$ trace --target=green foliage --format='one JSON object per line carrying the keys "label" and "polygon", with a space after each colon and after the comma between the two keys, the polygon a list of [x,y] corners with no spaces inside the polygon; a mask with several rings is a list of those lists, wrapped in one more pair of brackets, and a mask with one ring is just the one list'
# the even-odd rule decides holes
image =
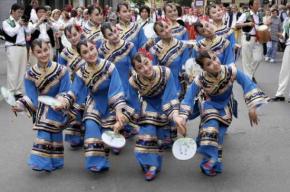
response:
{"label": "green foliage", "polygon": [[175,2],[181,5],[182,6],[192,7],[191,6],[192,0],[173,0],[173,2]]}
{"label": "green foliage", "polygon": [[145,0],[132,0],[129,2],[132,2],[139,6],[145,4]]}

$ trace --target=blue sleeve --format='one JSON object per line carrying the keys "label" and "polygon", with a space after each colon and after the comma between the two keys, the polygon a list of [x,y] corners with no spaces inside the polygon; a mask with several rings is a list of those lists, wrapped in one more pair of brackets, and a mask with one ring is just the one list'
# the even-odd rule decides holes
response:
{"label": "blue sleeve", "polygon": [[137,51],[134,45],[133,48],[131,50],[129,54],[130,60],[130,68],[129,68],[131,71],[132,67],[132,58],[136,55]]}
{"label": "blue sleeve", "polygon": [[101,48],[96,49],[98,50],[98,57],[104,59],[105,56],[104,55],[103,50],[102,52]]}
{"label": "blue sleeve", "polygon": [[234,50],[236,42],[234,34],[234,32],[232,32],[228,37],[227,39],[230,41],[230,44],[233,50]]}
{"label": "blue sleeve", "polygon": [[121,79],[120,78],[118,71],[114,65],[114,68],[111,75],[110,83],[108,93],[108,98],[110,107],[115,109],[117,106],[125,104],[125,98],[124,91]]}
{"label": "blue sleeve", "polygon": [[65,75],[61,78],[60,83],[59,93],[68,92],[70,88],[70,76],[68,70],[66,70]]}
{"label": "blue sleeve", "polygon": [[179,108],[179,103],[177,91],[175,83],[174,78],[171,72],[170,71],[170,75],[166,85],[165,89],[163,93],[162,100],[162,108],[166,115],[170,117],[170,116],[174,110],[178,110]]}
{"label": "blue sleeve", "polygon": [[126,102],[127,104],[123,111],[123,114],[128,118],[130,122],[137,125],[138,123],[138,119],[140,115],[141,109],[141,103],[137,90],[134,88],[133,88],[131,84],[129,84],[128,89],[126,96]]}
{"label": "blue sleeve", "polygon": [[103,40],[102,39],[98,39],[96,42],[96,46],[97,50],[100,48],[103,42]]}
{"label": "blue sleeve", "polygon": [[192,116],[196,117],[196,115],[193,115],[200,112],[195,110],[197,110],[197,108],[196,97],[200,91],[200,87],[193,81],[193,82],[187,90],[187,91],[184,98],[181,103],[180,108],[180,114],[186,116],[186,118],[188,118],[193,119],[191,118]]}
{"label": "blue sleeve", "polygon": [[59,54],[57,63],[61,65],[62,65],[66,66],[68,62],[67,61],[61,54]]}
{"label": "blue sleeve", "polygon": [[234,64],[234,60],[235,61],[233,49],[232,48],[230,43],[225,49],[220,58],[221,63],[225,65],[229,65]]}
{"label": "blue sleeve", "polygon": [[269,98],[265,95],[263,91],[261,91],[251,79],[245,74],[239,70],[237,70],[237,74],[236,79],[237,81],[241,86],[243,90],[244,94],[245,103],[247,104],[248,108],[254,107],[258,107],[268,102]]}
{"label": "blue sleeve", "polygon": [[76,98],[77,100],[80,94],[81,95],[82,94],[80,90],[82,90],[83,87],[87,87],[86,86],[83,80],[82,80],[76,73],[72,84],[70,90],[74,95]]}
{"label": "blue sleeve", "polygon": [[181,65],[184,66],[186,62],[190,57],[191,59],[190,52],[189,48],[186,48],[182,54],[182,58]]}
{"label": "blue sleeve", "polygon": [[248,92],[256,88],[257,87],[255,83],[244,73],[238,69],[237,70],[237,74],[236,79],[237,81],[241,86],[244,92],[244,95],[247,91]]}
{"label": "blue sleeve", "polygon": [[189,40],[189,35],[187,31],[183,34],[182,40]]}
{"label": "blue sleeve", "polygon": [[137,47],[138,49],[144,46],[148,39],[147,38],[145,35],[143,28],[141,28],[138,34],[138,43]]}
{"label": "blue sleeve", "polygon": [[136,47],[134,46],[131,50],[129,55],[131,59],[136,55],[137,51]]}
{"label": "blue sleeve", "polygon": [[38,90],[33,81],[26,79],[24,81],[24,85],[26,94],[31,101],[35,109],[37,108],[38,104]]}
{"label": "blue sleeve", "polygon": [[126,101],[128,106],[135,110],[136,113],[140,113],[141,109],[141,104],[138,93],[136,89],[132,87],[133,86],[129,84],[128,93],[126,96]]}

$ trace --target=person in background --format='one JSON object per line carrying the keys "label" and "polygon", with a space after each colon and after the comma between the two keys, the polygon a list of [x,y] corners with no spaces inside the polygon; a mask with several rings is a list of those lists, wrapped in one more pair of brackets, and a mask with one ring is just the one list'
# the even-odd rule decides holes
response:
{"label": "person in background", "polygon": [[276,54],[278,49],[279,37],[280,32],[281,34],[282,24],[279,17],[278,16],[278,10],[274,8],[272,8],[271,11],[271,15],[270,22],[268,23],[270,30],[271,36],[271,40],[267,42],[267,53],[265,59],[265,61],[269,61],[272,63],[274,63],[276,58]]}
{"label": "person in background", "polygon": [[82,17],[83,19],[81,25],[83,29],[87,24],[89,20],[89,18],[88,9],[84,9]]}
{"label": "person in background", "polygon": [[236,43],[240,44],[241,42],[241,29],[237,27],[236,28],[236,23],[241,15],[242,14],[239,10],[237,5],[236,4],[232,4],[231,7],[231,11],[229,16],[229,20],[228,24],[229,28],[230,28],[234,31]]}
{"label": "person in background", "polygon": [[[269,9],[265,9],[265,15],[263,17],[263,23],[268,26],[270,25],[271,19],[271,10]],[[267,43],[263,43],[263,53],[265,57],[267,53]],[[267,60],[269,60],[268,58]]]}
{"label": "person in background", "polygon": [[[283,33],[281,34],[278,33],[278,35],[280,39],[283,42],[285,42],[286,47],[283,55],[281,69],[279,75],[278,88],[276,92],[275,97],[272,98],[271,101],[285,101],[285,93],[289,83],[290,75],[290,66],[289,64],[290,58],[290,18],[289,16],[284,22],[283,29]],[[288,97],[290,98],[290,90],[289,93]]]}
{"label": "person in background", "polygon": [[82,18],[83,13],[83,9],[80,7],[79,7],[75,10],[77,11],[77,15],[75,19],[75,23],[80,26],[82,25],[83,21],[83,16]]}
{"label": "person in background", "polygon": [[197,34],[203,37],[201,40],[197,40],[195,46],[194,44],[194,49],[192,52],[192,57],[195,58],[198,53],[199,49],[205,49],[210,50],[216,53],[218,57],[222,64],[229,65],[235,64],[235,60],[232,45],[231,47],[230,41],[222,36],[220,36],[216,35],[215,30],[215,26],[211,23],[207,21],[203,20],[199,21],[195,23],[194,24],[195,30]]}
{"label": "person in background", "polygon": [[53,25],[55,25],[58,30],[56,32],[55,30],[54,37],[55,42],[54,53],[54,59],[52,60],[56,60],[57,59],[60,52],[62,51],[63,47],[61,40],[62,30],[62,22],[61,24],[60,19],[61,11],[58,9],[54,9],[52,12],[50,19]]}
{"label": "person in background", "polygon": [[100,29],[100,27],[104,19],[102,9],[99,7],[97,7],[92,5],[88,7],[89,20],[83,29],[84,29],[84,33],[87,39],[92,41],[95,42],[97,49],[101,45],[103,37],[102,36]]}
{"label": "person in background", "polygon": [[111,12],[108,16],[108,21],[112,23],[114,25],[116,25],[118,21],[118,17],[116,13],[115,12]]}
{"label": "person in background", "polygon": [[[57,26],[52,23],[49,18],[47,14],[47,10],[45,7],[41,6],[36,8],[36,13],[38,17],[38,19],[36,23],[29,22],[29,28],[31,35],[31,42],[36,39],[38,38],[42,39],[48,43],[50,45],[48,46],[55,47],[54,32],[58,30]],[[37,61],[33,54],[31,54],[29,58],[31,67],[32,66],[35,65]],[[51,52],[51,61],[53,58],[53,49],[49,49]]]}
{"label": "person in background", "polygon": [[220,6],[222,5],[212,4],[207,7],[207,14],[212,21],[212,22],[215,27],[215,34],[219,36],[222,36],[230,41],[230,42],[232,49],[234,49],[236,44],[234,34],[232,30],[224,23],[223,19],[224,13],[222,8]]}
{"label": "person in background", "polygon": [[24,21],[21,17],[23,17],[24,7],[19,4],[13,4],[11,7],[10,15],[8,19],[4,20],[2,24],[3,28],[3,31],[5,39],[5,48],[8,61],[7,70],[7,86],[9,90],[13,93],[16,99],[22,98],[22,90],[24,75],[26,70],[27,64],[26,34],[28,31],[27,27],[28,23]]}
{"label": "person in background", "polygon": [[258,0],[250,0],[249,3],[250,11],[243,13],[238,20],[236,26],[242,28],[243,33],[241,41],[242,45],[242,62],[244,73],[246,73],[255,83],[256,81],[255,76],[254,76],[257,69],[260,63],[262,62],[263,58],[263,46],[257,41],[255,28],[263,22],[261,18],[259,18],[258,14],[258,10],[260,6],[260,1]]}
{"label": "person in background", "polygon": [[37,14],[36,13],[36,9],[39,5],[39,1],[37,0],[31,0],[31,4],[30,2],[31,9],[29,17],[31,19],[28,19],[34,23],[38,20]]}
{"label": "person in background", "polygon": [[144,5],[145,6],[140,7],[139,11],[140,15],[140,17],[137,21],[139,25],[140,24],[143,28],[146,24],[151,23],[152,23],[152,21],[150,17],[150,8],[148,6]]}
{"label": "person in background", "polygon": [[172,33],[173,37],[174,37],[179,40],[189,40],[188,33],[185,27],[181,25],[177,22],[178,14],[178,10],[176,6],[176,4],[172,3],[165,3],[163,8],[165,15],[165,20],[169,25],[171,28]]}
{"label": "person in background", "polygon": [[117,14],[119,18],[119,23],[116,25],[120,33],[120,36],[123,40],[134,43],[136,50],[144,46],[147,41],[147,38],[144,33],[142,26],[135,22],[131,22],[132,17],[131,12],[132,14],[131,9],[129,4],[125,2],[124,2],[117,4]]}
{"label": "person in background", "polygon": [[279,11],[278,16],[280,19],[281,23],[285,22],[283,21],[286,20],[288,16],[287,13],[287,7],[286,6],[281,4],[281,5],[278,6],[278,13]]}

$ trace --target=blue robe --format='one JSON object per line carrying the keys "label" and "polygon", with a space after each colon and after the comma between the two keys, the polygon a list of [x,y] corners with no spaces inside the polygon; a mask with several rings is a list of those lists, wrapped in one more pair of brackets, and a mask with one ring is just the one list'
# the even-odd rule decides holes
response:
{"label": "blue robe", "polygon": [[[121,76],[120,76],[126,97],[128,91],[129,81],[129,75],[132,68],[131,61],[135,54],[136,54],[136,50],[133,43],[131,42],[127,42],[123,40],[121,40],[120,44],[116,47],[112,47],[107,41],[103,43],[99,49],[99,57],[102,58],[106,59],[114,63],[118,71]],[[122,132],[126,138],[130,137],[134,135],[135,135],[135,129],[129,125],[126,125],[122,131]]]}
{"label": "blue robe", "polygon": [[234,52],[229,40],[228,40],[221,36],[216,36],[213,40],[209,40],[204,38],[200,40],[197,40],[196,43],[193,48],[192,57],[195,59],[198,53],[198,46],[202,45],[203,47],[216,53],[221,63],[225,65],[231,65],[235,63],[235,57]]}
{"label": "blue robe", "polygon": [[213,166],[214,171],[218,172],[222,172],[222,147],[224,134],[231,123],[233,113],[237,113],[237,103],[234,102],[232,95],[233,83],[236,81],[243,87],[245,102],[249,108],[254,107],[258,107],[262,104],[267,103],[268,98],[265,95],[244,73],[240,71],[234,66],[222,66],[222,70],[217,77],[215,77],[204,71],[203,73],[196,77],[187,92],[184,99],[181,104],[180,109],[180,114],[188,120],[195,112],[194,110],[197,103],[199,107],[201,121],[197,140],[198,144],[198,152],[204,155],[204,158],[200,165],[202,169],[205,164],[206,164],[210,158],[216,162]]}
{"label": "blue robe", "polygon": [[[88,90],[84,87],[83,86],[82,91],[83,95],[78,97],[77,101],[74,104],[71,110],[71,113],[74,117],[65,131],[65,141],[70,142],[72,147],[75,146],[81,146],[83,142],[84,126],[83,128],[82,119],[85,102]],[[59,64],[67,66],[70,72],[71,78],[71,80],[73,80],[76,72],[78,71],[81,66],[85,64],[85,62],[80,56],[76,50],[71,48],[64,48],[60,55],[58,59]]]}
{"label": "blue robe", "polygon": [[132,68],[131,61],[132,59],[135,55],[137,53],[133,43],[131,42],[127,42],[123,40],[121,40],[120,44],[116,47],[111,46],[106,40],[101,46],[98,51],[99,53],[99,57],[105,59],[114,63],[118,71],[121,76],[120,76],[124,90],[125,94],[127,92],[129,83],[129,74]]}
{"label": "blue robe", "polygon": [[185,40],[183,41],[189,40],[188,32],[186,28],[178,23],[175,24],[177,25],[171,26],[171,28],[172,36],[177,39],[180,40]]}
{"label": "blue robe", "polygon": [[66,67],[57,64],[53,62],[49,62],[47,68],[42,68],[37,65],[35,65],[28,70],[25,76],[24,83],[26,96],[19,100],[31,114],[33,116],[35,116],[35,121],[33,126],[33,130],[37,130],[36,139],[34,142],[28,162],[32,169],[42,171],[40,170],[51,171],[63,167],[64,161],[62,130],[66,127],[67,119],[68,121],[67,115],[59,111],[55,111],[50,107],[42,103],[38,102],[38,96],[45,95],[55,97],[58,95],[63,94],[69,90],[70,84],[69,73]]}
{"label": "blue robe", "polygon": [[84,29],[83,27],[84,33],[85,35],[88,40],[92,40],[96,45],[97,50],[98,49],[102,43],[103,39],[103,38],[102,34],[100,30],[100,26],[97,26],[90,21],[88,21],[84,27]]}
{"label": "blue robe", "polygon": [[[174,26],[171,26],[171,29],[172,37],[176,38],[176,39],[181,41],[185,41],[189,40],[189,37],[187,29],[183,26],[178,23]],[[157,36],[154,40],[155,44],[159,41],[162,40],[158,37]]]}
{"label": "blue robe", "polygon": [[184,75],[184,65],[187,60],[190,56],[189,50],[187,46],[182,42],[176,39],[173,39],[169,45],[166,44],[161,40],[155,45],[151,48],[151,52],[154,56],[154,64],[159,65],[165,66],[169,67],[172,73],[175,83],[176,88],[180,98],[185,94],[186,88],[186,87],[183,75]]}
{"label": "blue robe", "polygon": [[[234,50],[236,42],[234,32],[233,30],[225,25],[215,31],[215,34],[219,36],[221,36],[228,40],[229,40],[231,46]],[[203,38],[204,40],[204,37],[200,35],[198,35],[196,39],[198,41],[202,40]]]}
{"label": "blue robe", "polygon": [[223,36],[225,38],[230,41],[230,44],[233,50],[234,50],[236,42],[235,37],[234,31],[230,28],[225,25],[220,28],[216,30],[215,34],[219,36]]}
{"label": "blue robe", "polygon": [[87,64],[83,65],[77,72],[70,91],[65,96],[70,106],[76,101],[79,95],[82,95],[81,91],[83,86],[89,88],[89,96],[87,100],[83,119],[85,127],[85,138],[84,142],[85,154],[85,165],[86,169],[91,170],[92,168],[103,169],[109,168],[109,163],[105,153],[104,143],[101,139],[102,132],[106,129],[110,129],[116,122],[115,112],[117,108],[122,108],[125,104],[124,91],[123,93],[122,83],[115,65],[109,61],[101,59],[98,59],[96,65],[90,66]]}
{"label": "blue robe", "polygon": [[160,171],[162,159],[159,153],[160,147],[158,144],[158,140],[164,140],[163,128],[170,125],[170,120],[174,111],[177,111],[179,107],[179,103],[173,76],[169,68],[162,66],[154,66],[155,76],[153,80],[144,79],[134,72],[129,81],[130,84],[129,89],[129,93],[127,101],[128,106],[125,109],[125,115],[129,118],[131,122],[138,124],[140,128],[135,148],[135,157],[144,170],[150,166],[155,166]]}
{"label": "blue robe", "polygon": [[132,42],[137,50],[142,47],[144,46],[147,41],[147,38],[144,33],[142,26],[137,23],[132,22],[127,26],[123,25],[125,24],[119,23],[116,25],[120,33],[120,38],[128,42]]}

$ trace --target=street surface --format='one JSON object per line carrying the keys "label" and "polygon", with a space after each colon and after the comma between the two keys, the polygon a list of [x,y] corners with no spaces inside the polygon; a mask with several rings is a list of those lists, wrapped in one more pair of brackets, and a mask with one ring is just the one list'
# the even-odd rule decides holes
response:
{"label": "street surface", "polygon": [[[235,95],[239,103],[239,119],[234,120],[225,138],[224,151],[224,160],[225,168],[223,173],[215,177],[204,176],[199,169],[199,162],[200,158],[197,154],[191,161],[177,161],[169,151],[164,152],[164,159],[163,170],[154,181],[150,182],[145,181],[142,173],[134,157],[133,149],[135,140],[129,140],[125,148],[119,156],[110,155],[111,170],[103,174],[91,174],[83,169],[84,156],[83,151],[71,151],[66,144],[65,151],[65,165],[63,169],[50,173],[41,173],[30,170],[26,163],[34,138],[31,120],[24,115],[15,116],[4,101],[0,101],[0,127],[1,131],[0,138],[0,192],[89,192],[93,191],[104,192],[273,192],[288,192],[290,184],[290,103],[284,102],[271,103],[262,107],[259,112],[260,118],[260,124],[256,127],[250,127],[247,110],[240,86],[235,84]],[[256,78],[260,87],[271,97],[276,93],[279,72],[283,53],[279,53],[277,64],[262,63],[257,71]],[[6,70],[7,60],[4,48],[0,47],[0,85],[6,85]],[[195,137],[197,133],[199,119],[189,123],[189,135]],[[238,66],[242,67],[239,61]]]}

